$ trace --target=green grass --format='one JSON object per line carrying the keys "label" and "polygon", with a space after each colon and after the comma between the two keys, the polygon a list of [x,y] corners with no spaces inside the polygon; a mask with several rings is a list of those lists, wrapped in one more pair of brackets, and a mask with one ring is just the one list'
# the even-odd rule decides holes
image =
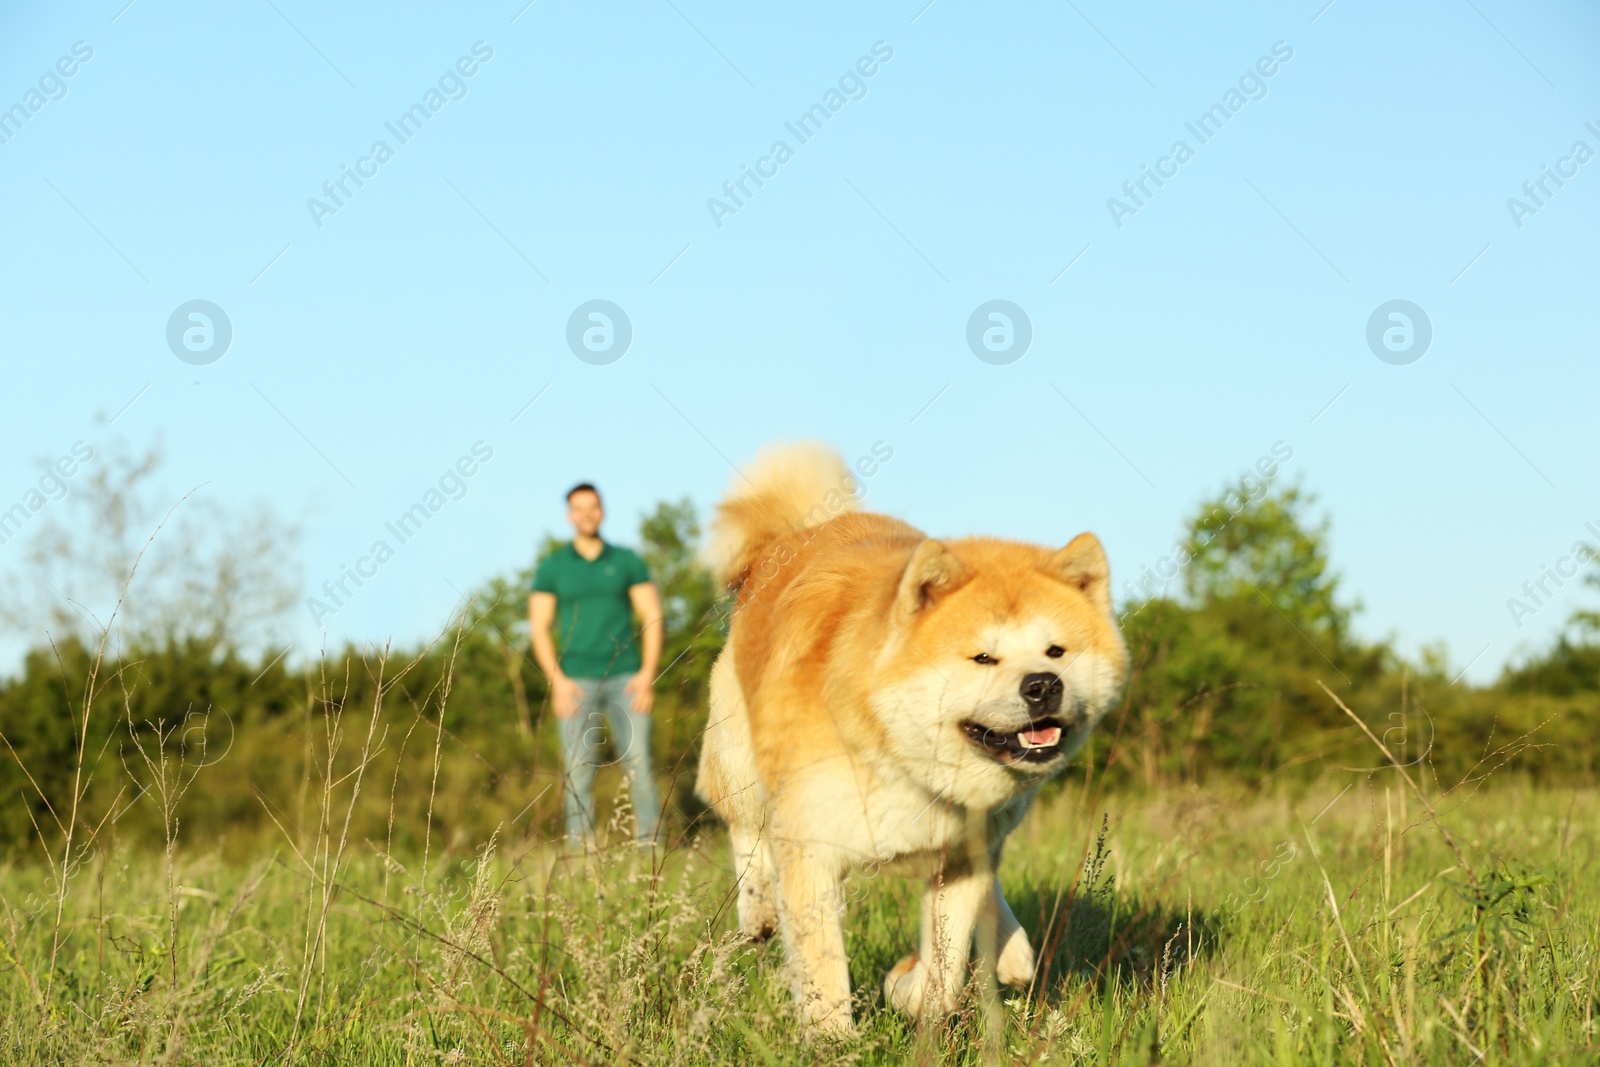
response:
{"label": "green grass", "polygon": [[614,1063],[680,1064],[879,1063],[1593,1063],[1597,1057],[1600,915],[1595,854],[1600,795],[1503,782],[1475,793],[1432,794],[1443,830],[1393,772],[1327,779],[1298,793],[1246,794],[1232,787],[1094,797],[1075,779],[1038,806],[1011,842],[1001,880],[1044,960],[1037,989],[1003,997],[1004,1033],[988,1055],[977,1003],[952,1022],[916,1027],[883,1007],[881,974],[915,943],[917,887],[887,876],[861,882],[849,913],[848,938],[860,1036],[840,1045],[805,1045],[793,1023],[779,945],[748,946],[735,937],[725,833],[715,827],[652,853],[622,846],[565,858],[537,839],[433,846],[429,856],[384,857],[379,842],[349,841],[340,856],[338,812],[325,812],[325,834],[282,840],[246,866],[178,838],[170,855],[105,847],[77,867],[58,915],[49,870],[40,864],[0,867],[0,1062],[24,1064],[137,1063],[249,1064]]}

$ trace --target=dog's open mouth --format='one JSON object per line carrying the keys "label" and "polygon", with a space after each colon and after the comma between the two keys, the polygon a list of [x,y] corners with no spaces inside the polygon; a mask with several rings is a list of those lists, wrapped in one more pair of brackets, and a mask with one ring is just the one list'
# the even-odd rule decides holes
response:
{"label": "dog's open mouth", "polygon": [[961,728],[970,741],[992,756],[1006,762],[1045,762],[1061,754],[1060,746],[1066,732],[1061,722],[1055,718],[1047,717],[1030,723],[1026,728],[1010,733],[1004,733],[970,720],[963,722]]}

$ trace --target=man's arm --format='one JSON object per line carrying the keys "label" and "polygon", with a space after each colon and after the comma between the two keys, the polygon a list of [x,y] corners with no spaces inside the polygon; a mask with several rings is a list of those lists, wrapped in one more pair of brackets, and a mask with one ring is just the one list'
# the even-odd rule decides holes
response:
{"label": "man's arm", "polygon": [[629,587],[630,600],[641,621],[641,669],[626,687],[633,697],[633,710],[641,714],[649,712],[653,704],[653,684],[659,666],[663,637],[664,621],[659,595],[653,582],[642,582]]}
{"label": "man's arm", "polygon": [[535,658],[549,681],[554,712],[558,718],[568,718],[575,714],[580,693],[576,683],[562,673],[551,636],[551,630],[556,608],[556,597],[554,593],[534,592],[530,595],[529,608],[530,635]]}

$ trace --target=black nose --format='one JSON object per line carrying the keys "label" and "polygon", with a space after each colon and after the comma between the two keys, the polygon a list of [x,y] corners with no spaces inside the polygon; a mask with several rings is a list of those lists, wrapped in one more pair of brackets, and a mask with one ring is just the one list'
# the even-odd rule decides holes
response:
{"label": "black nose", "polygon": [[1058,674],[1050,672],[1039,672],[1026,675],[1022,680],[1020,693],[1032,713],[1043,715],[1053,714],[1059,710],[1064,689],[1063,684]]}

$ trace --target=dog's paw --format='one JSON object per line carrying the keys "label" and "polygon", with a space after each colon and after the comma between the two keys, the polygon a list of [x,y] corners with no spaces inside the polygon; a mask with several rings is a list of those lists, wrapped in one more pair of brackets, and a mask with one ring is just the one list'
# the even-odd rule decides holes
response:
{"label": "dog's paw", "polygon": [[741,932],[751,943],[763,943],[769,940],[776,930],[776,916],[770,917],[751,918],[741,914],[740,919],[740,926]]}
{"label": "dog's paw", "polygon": [[827,1043],[848,1041],[854,1037],[856,1033],[849,1010],[838,1011],[821,1018],[802,1018],[802,1032],[808,1041]]}
{"label": "dog's paw", "polygon": [[903,1013],[914,1018],[920,1016],[931,997],[938,996],[938,1009],[945,1014],[955,1013],[962,989],[938,989],[932,970],[920,957],[919,953],[914,952],[899,961],[885,976],[884,992],[887,1002]]}
{"label": "dog's paw", "polygon": [[913,952],[900,960],[886,975],[884,982],[884,993],[886,1001],[901,1012],[914,1017],[920,1012],[927,981],[927,967],[920,962],[919,953]]}
{"label": "dog's paw", "polygon": [[1015,988],[1025,987],[1033,981],[1036,964],[1036,956],[1025,932],[1019,926],[1001,947],[996,963],[996,979],[1002,985]]}
{"label": "dog's paw", "polygon": [[753,942],[764,942],[771,938],[778,926],[778,909],[768,894],[754,891],[748,885],[739,895],[737,907],[741,933]]}
{"label": "dog's paw", "polygon": [[796,994],[802,1032],[807,1042],[840,1042],[853,1038],[856,1032],[853,1022],[852,1004],[848,996],[828,998],[815,991]]}

